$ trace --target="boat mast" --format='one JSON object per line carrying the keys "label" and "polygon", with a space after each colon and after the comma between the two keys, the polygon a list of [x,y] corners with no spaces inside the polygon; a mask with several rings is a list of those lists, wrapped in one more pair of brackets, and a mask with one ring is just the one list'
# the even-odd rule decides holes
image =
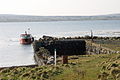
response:
{"label": "boat mast", "polygon": [[28,34],[30,34],[30,28],[28,28]]}

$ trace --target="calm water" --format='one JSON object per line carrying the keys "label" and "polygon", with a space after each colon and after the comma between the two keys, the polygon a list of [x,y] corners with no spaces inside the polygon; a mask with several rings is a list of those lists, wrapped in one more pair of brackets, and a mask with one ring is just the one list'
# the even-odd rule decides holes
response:
{"label": "calm water", "polygon": [[34,64],[33,51],[32,46],[30,45],[23,45],[19,44],[19,35],[29,28],[30,28],[30,31],[29,31],[34,37],[38,38],[43,36],[44,35],[55,36],[59,37],[64,36],[79,36],[90,35],[90,30],[93,30],[94,34],[94,35],[99,36],[119,36],[120,34],[120,20],[101,20],[97,21],[65,21],[47,22],[24,22],[6,23],[0,23],[0,67],[7,66],[16,66],[23,65]]}

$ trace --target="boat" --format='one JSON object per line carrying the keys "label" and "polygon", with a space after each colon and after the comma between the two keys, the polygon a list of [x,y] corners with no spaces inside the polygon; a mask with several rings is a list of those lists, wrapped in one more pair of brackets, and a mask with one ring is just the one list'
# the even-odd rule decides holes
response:
{"label": "boat", "polygon": [[20,35],[20,43],[23,44],[30,44],[34,41],[34,37],[32,37],[32,35],[27,33],[25,30],[25,33]]}

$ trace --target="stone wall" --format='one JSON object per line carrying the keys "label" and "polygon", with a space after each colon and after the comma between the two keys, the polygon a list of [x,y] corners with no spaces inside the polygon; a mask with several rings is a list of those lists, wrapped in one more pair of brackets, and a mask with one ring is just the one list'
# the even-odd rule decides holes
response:
{"label": "stone wall", "polygon": [[56,48],[57,54],[57,55],[61,56],[62,55],[85,55],[86,53],[86,44],[85,40],[77,39],[68,39],[64,40],[60,40],[52,41],[48,41],[42,40],[44,41],[34,41],[33,46],[35,54],[37,52],[38,52],[40,47],[44,47],[46,49],[50,52],[50,55],[54,55],[54,51]]}
{"label": "stone wall", "polygon": [[91,41],[86,40],[86,50],[87,54],[109,54],[116,53],[120,53],[119,51],[112,50],[108,48],[104,47],[99,44],[97,44]]}

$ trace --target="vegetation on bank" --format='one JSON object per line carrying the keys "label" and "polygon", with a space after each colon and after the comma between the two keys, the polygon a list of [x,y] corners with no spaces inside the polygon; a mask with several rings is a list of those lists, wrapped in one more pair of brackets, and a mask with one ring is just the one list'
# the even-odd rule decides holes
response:
{"label": "vegetation on bank", "polygon": [[98,79],[103,80],[120,80],[120,54],[114,54],[113,56],[113,53],[110,59],[109,57],[109,59],[102,62],[99,66],[101,66],[101,70],[99,71],[102,72],[98,75]]}
{"label": "vegetation on bank", "polygon": [[120,54],[100,54],[98,55],[87,55],[73,56],[69,56],[69,64],[61,64],[61,62],[59,62],[57,66],[51,65],[49,65],[37,67],[31,68],[33,67],[23,67],[9,68],[1,69],[0,72],[0,79],[3,80],[9,80],[7,79],[16,80],[99,80],[119,80],[120,78]]}

